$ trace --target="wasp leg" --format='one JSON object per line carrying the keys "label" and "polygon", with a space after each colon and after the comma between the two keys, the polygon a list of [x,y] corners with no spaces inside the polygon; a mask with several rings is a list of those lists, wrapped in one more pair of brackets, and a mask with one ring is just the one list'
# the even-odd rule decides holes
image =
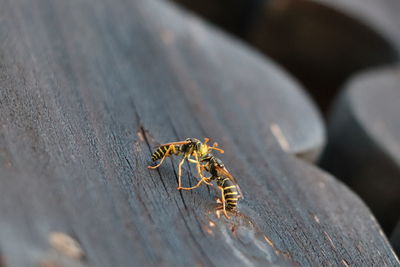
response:
{"label": "wasp leg", "polygon": [[210,180],[211,177],[203,177],[195,186],[188,188],[182,187],[179,189],[188,190],[192,190],[199,187],[203,182],[207,184],[211,185]]}
{"label": "wasp leg", "polygon": [[[188,161],[191,163],[193,163],[197,165],[196,167],[201,179],[206,178],[201,174],[205,171],[204,170],[203,164],[202,166],[198,160],[194,160],[189,157],[188,156]],[[209,182],[205,180],[203,182],[210,186],[212,186],[212,183]]]}
{"label": "wasp leg", "polygon": [[[222,204],[223,205],[222,208],[223,212],[226,218],[229,219],[230,219],[230,218],[227,213],[226,208],[226,203],[224,195],[224,191],[222,187],[220,186],[217,187],[219,188],[221,192]],[[221,210],[221,207],[216,209],[218,210],[217,213],[219,210],[220,208]],[[218,214],[219,216],[219,213]]]}
{"label": "wasp leg", "polygon": [[172,145],[171,144],[167,150],[159,163],[160,164],[158,164],[155,166],[148,166],[148,168],[153,169],[155,169],[159,167],[159,165],[160,167],[166,157],[168,157],[170,151],[172,150],[174,154],[175,152],[176,154],[176,150],[174,146]]}
{"label": "wasp leg", "polygon": [[188,161],[191,163],[195,163],[194,164],[200,163],[199,162],[193,159],[189,158],[188,157]]}
{"label": "wasp leg", "polygon": [[182,189],[181,182],[182,166],[184,162],[187,157],[185,155],[180,162],[178,166],[178,188],[177,188],[178,190]]}
{"label": "wasp leg", "polygon": [[213,186],[213,183],[212,185],[210,177],[206,178],[208,177],[203,177],[202,179],[204,183],[210,186]]}
{"label": "wasp leg", "polygon": [[196,152],[194,153],[196,160],[196,167],[199,175],[202,181],[203,179],[204,181],[207,185],[212,185],[212,184],[208,182],[209,178],[205,178],[203,175],[203,170],[204,168],[200,163],[197,153]]}
{"label": "wasp leg", "polygon": [[201,166],[199,162],[199,159],[196,151],[195,150],[194,154],[196,161],[197,161],[196,166],[198,173],[201,179],[205,178],[204,177],[202,174],[200,166]]}

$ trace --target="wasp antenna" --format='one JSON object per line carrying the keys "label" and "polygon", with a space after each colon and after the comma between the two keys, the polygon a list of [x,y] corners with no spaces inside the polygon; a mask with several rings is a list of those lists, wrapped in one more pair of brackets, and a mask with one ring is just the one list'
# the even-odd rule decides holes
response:
{"label": "wasp antenna", "polygon": [[225,151],[219,148],[216,147],[218,147],[218,143],[216,142],[214,142],[213,146],[209,148],[212,149],[216,150],[223,154],[224,152]]}
{"label": "wasp antenna", "polygon": [[211,150],[216,150],[223,154],[224,152],[225,151],[216,147],[218,147],[218,143],[215,142],[213,145],[214,146],[209,146],[207,147]]}
{"label": "wasp antenna", "polygon": [[225,151],[219,148],[214,147],[210,147],[210,149],[216,150],[220,152],[222,155],[224,152]]}

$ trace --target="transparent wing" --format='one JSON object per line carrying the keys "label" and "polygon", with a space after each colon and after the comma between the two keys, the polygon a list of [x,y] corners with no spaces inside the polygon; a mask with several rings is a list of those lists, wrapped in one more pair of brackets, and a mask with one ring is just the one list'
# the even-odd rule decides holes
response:
{"label": "transparent wing", "polygon": [[187,144],[191,142],[189,141],[179,141],[175,142],[172,142],[158,145],[157,147],[167,146],[172,145],[178,145]]}
{"label": "transparent wing", "polygon": [[244,199],[243,193],[242,192],[239,186],[235,177],[224,167],[222,167],[216,166],[216,171],[217,169],[218,176],[222,177],[226,177],[230,179],[234,183],[237,188],[241,198]]}

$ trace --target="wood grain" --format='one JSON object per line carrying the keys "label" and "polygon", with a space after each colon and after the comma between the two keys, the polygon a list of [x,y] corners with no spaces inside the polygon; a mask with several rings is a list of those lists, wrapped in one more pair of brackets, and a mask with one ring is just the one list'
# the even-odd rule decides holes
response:
{"label": "wood grain", "polygon": [[[283,151],[269,127],[273,124],[278,125],[293,151],[308,151],[320,147],[323,142],[323,130],[318,114],[296,84],[270,61],[228,37],[166,3],[157,1],[93,1],[14,0],[2,2],[1,8],[0,87],[0,250],[7,266],[51,266],[55,264],[70,266],[177,266],[200,265],[214,266],[243,265],[399,265],[398,261],[379,226],[363,203],[343,185],[330,176]],[[176,160],[169,161],[157,171],[147,169],[152,149],[158,143],[193,137],[207,136],[220,143],[227,153],[221,157],[240,182],[245,198],[239,205],[240,214],[229,221],[214,214],[216,193],[210,186],[189,192],[177,192]],[[60,232],[75,240],[85,258],[60,258],[48,242],[53,232]],[[189,185],[195,182],[191,170],[185,165],[184,182]]]}

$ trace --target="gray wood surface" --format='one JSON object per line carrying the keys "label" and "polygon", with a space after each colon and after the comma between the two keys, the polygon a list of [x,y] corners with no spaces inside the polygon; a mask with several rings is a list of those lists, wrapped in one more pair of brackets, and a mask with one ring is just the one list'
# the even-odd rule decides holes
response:
{"label": "gray wood surface", "polygon": [[[313,265],[355,266],[368,265],[400,265],[378,224],[361,200],[332,177],[289,154],[318,150],[323,142],[323,129],[318,114],[296,84],[270,61],[203,23],[163,2],[153,1],[102,1],[2,0],[0,11],[0,124],[0,253],[5,266],[55,266],[129,266],[160,265],[164,266]],[[189,192],[177,192],[176,160],[169,161],[157,171],[147,169],[152,149],[156,144],[191,137],[206,137],[219,142],[226,152],[221,158],[240,182],[245,198],[239,205],[239,215],[229,220],[215,217],[217,191],[207,187]],[[191,171],[185,165],[184,182],[191,185],[195,182]],[[281,131],[280,144],[271,132],[271,125],[277,125]],[[282,138],[289,144],[282,147]]]}
{"label": "gray wood surface", "polygon": [[399,221],[396,226],[391,235],[390,241],[394,249],[398,256],[399,254],[400,256],[400,221]]}

